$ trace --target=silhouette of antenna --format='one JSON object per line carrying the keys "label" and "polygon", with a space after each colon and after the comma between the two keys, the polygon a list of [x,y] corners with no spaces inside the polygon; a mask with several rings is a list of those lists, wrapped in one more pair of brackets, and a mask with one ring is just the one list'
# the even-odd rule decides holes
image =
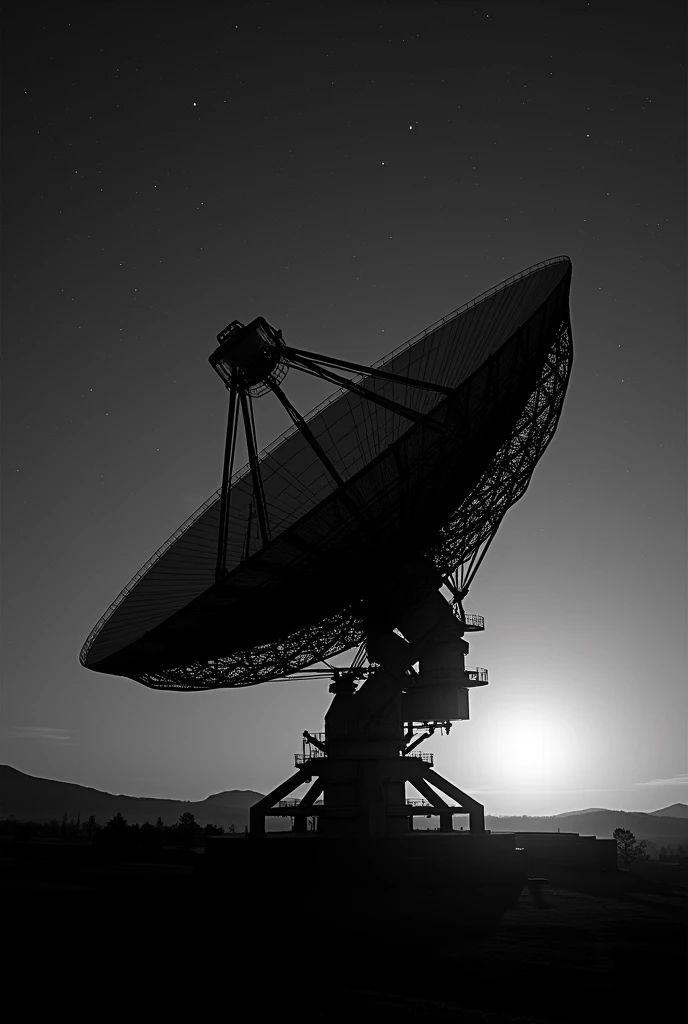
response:
{"label": "silhouette of antenna", "polygon": [[[423,739],[468,717],[468,690],[488,682],[487,670],[465,668],[466,634],[484,628],[483,618],[463,610],[468,590],[508,508],[521,497],[556,428],[571,371],[572,343],[568,303],[572,263],[559,256],[523,271],[453,312],[372,366],[294,347],[261,316],[246,325],[234,320],[219,334],[210,361],[230,394],[221,488],[151,557],[96,624],[80,653],[81,664],[96,671],[129,677],[156,689],[195,690],[235,687],[306,675],[330,678],[334,697],[321,734],[305,733],[295,775],[251,809],[251,835],[263,834],[267,814],[290,816],[296,832],[306,832],[309,817],[318,819],[318,833],[334,836],[394,836],[412,828],[414,814],[439,813],[442,830],[451,831],[454,813],[470,813],[472,833],[484,831],[483,806],[432,771],[432,756],[414,750]],[[254,402],[271,392],[292,419],[293,427],[258,454]],[[289,399],[287,375],[299,371],[333,384],[336,393],[306,416]],[[249,465],[233,472],[239,429],[245,436]],[[289,792],[317,777],[303,801],[282,803]],[[332,668],[327,660],[358,647],[349,668]],[[410,781],[425,802],[407,805],[403,789]]]}

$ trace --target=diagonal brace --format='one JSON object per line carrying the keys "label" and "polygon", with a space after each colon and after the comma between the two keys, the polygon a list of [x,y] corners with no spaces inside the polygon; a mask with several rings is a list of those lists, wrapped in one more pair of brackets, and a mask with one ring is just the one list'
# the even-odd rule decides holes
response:
{"label": "diagonal brace", "polygon": [[230,398],[227,423],[227,428],[222,477],[219,526],[215,576],[217,582],[226,575],[226,553],[232,471],[236,447],[238,419],[237,392],[237,383],[233,377],[230,386]]}
{"label": "diagonal brace", "polygon": [[419,776],[410,781],[412,786],[432,805],[433,809],[440,810],[448,810],[449,806],[438,794],[434,792],[428,784]]}
{"label": "diagonal brace", "polygon": [[367,366],[350,361],[322,355],[305,350],[286,348],[283,356],[290,357],[305,357],[313,362],[346,369],[387,380],[422,389],[433,391],[447,396],[453,393],[453,389],[446,386],[396,374],[374,367]]}
{"label": "diagonal brace", "polygon": [[345,482],[311,430],[307,422],[289,400],[284,392],[276,382],[268,379],[267,383],[305,439],[341,491],[341,499],[353,515],[365,523],[366,518],[363,512],[353,501],[347,492]]}
{"label": "diagonal brace", "polygon": [[261,836],[265,834],[265,817],[274,804],[285,797],[291,792],[310,778],[305,768],[299,768],[293,775],[261,800],[251,806],[249,811],[250,829],[250,835]]}
{"label": "diagonal brace", "polygon": [[[439,790],[457,801],[464,813],[469,814],[471,832],[484,832],[484,806],[431,769],[422,767],[422,774],[424,778]],[[411,784],[416,785],[414,780]]]}
{"label": "diagonal brace", "polygon": [[239,394],[244,422],[250,469],[252,478],[255,502],[257,511],[262,542],[265,547],[270,539],[267,513],[260,469],[256,448],[255,430],[248,397],[244,389],[240,388]]}
{"label": "diagonal brace", "polygon": [[291,360],[291,364],[316,376],[335,384],[387,409],[395,414],[421,425],[443,436],[451,435],[452,431],[443,424],[437,422],[428,415],[420,413],[390,399],[384,397],[350,380],[320,366],[301,356],[294,355]]}

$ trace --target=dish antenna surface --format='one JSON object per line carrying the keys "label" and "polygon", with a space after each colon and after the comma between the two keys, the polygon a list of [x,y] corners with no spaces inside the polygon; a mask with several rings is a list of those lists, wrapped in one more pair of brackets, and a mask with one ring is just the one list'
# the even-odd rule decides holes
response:
{"label": "dish antenna surface", "polygon": [[[572,343],[568,303],[572,263],[560,256],[523,271],[453,312],[371,367],[290,346],[262,316],[246,326],[235,320],[219,334],[210,361],[230,393],[222,485],[147,562],[95,625],[80,654],[81,664],[96,671],[129,677],[156,689],[197,690],[250,685],[306,673],[331,675],[334,698],[323,735],[306,733],[295,776],[252,809],[251,832],[262,834],[265,814],[288,814],[302,832],[308,816],[320,815],[319,830],[332,835],[393,835],[412,827],[413,811],[404,796],[404,783],[410,780],[450,830],[452,813],[471,813],[471,830],[482,831],[482,806],[431,771],[431,755],[410,754],[422,738],[468,716],[468,688],[488,682],[485,669],[465,669],[465,633],[484,628],[482,617],[464,613],[463,600],[506,511],[523,493],[556,428],[571,371]],[[259,454],[255,444],[254,400],[271,391],[292,418],[293,427]],[[296,410],[283,387],[287,374],[297,370],[336,385],[336,393],[305,417]],[[278,810],[281,798],[317,773],[318,779],[303,803]],[[232,473],[240,419],[246,436],[248,466]],[[333,669],[326,660],[356,647],[360,648],[349,669]],[[427,782],[459,802],[458,807],[439,800]],[[372,797],[384,778],[384,799]],[[444,584],[452,596],[449,603],[439,592]]]}

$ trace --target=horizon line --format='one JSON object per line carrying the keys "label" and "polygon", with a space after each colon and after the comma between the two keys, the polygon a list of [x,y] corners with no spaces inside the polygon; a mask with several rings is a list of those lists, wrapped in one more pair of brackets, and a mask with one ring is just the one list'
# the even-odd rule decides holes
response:
{"label": "horizon line", "polygon": [[[259,790],[247,789],[221,790],[200,798],[193,799],[162,796],[138,796],[126,793],[117,793],[84,784],[40,776],[36,776],[8,764],[0,764],[0,768],[6,767],[30,778],[67,785],[74,785],[86,789],[90,789],[107,796],[139,800],[151,800],[195,804],[204,802],[214,796],[219,796],[225,793],[257,793],[260,797],[265,796]],[[485,809],[485,815],[494,818],[520,817],[543,818],[558,817],[593,811],[607,811],[611,813],[654,814],[666,807],[688,807],[688,803],[677,801],[650,811],[623,808],[601,807],[584,807],[566,811],[559,811],[551,813],[536,813],[514,812],[492,813]],[[511,790],[487,790],[473,789],[473,793],[490,792],[497,794],[515,792]],[[581,792],[615,792],[613,788],[594,790],[585,790]],[[543,792],[576,792],[573,790],[552,790]],[[634,785],[648,785],[652,783],[637,783]]]}

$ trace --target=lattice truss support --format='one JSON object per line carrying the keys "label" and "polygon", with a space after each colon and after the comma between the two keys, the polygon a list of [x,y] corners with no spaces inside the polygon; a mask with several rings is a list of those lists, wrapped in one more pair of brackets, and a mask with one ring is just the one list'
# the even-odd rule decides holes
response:
{"label": "lattice truss support", "polygon": [[[570,323],[566,318],[556,330],[554,340],[544,362],[542,372],[508,440],[501,445],[468,498],[459,507],[430,550],[425,552],[444,576],[456,573],[458,588],[465,590],[473,578],[506,512],[525,492],[535,466],[553,437],[561,411],[570,375],[573,353]],[[203,663],[132,676],[138,681],[154,689],[179,690],[200,690],[251,685],[288,676],[361,645],[365,630],[356,609],[350,607],[290,634],[278,642],[262,645]]]}
{"label": "lattice truss support", "polygon": [[[413,817],[425,817],[433,813],[440,817],[440,831],[453,831],[453,816],[458,815],[469,815],[470,832],[484,833],[484,806],[416,758],[398,757],[399,758],[375,761],[374,767],[382,788],[382,777],[409,784],[428,802],[420,807],[409,802],[385,808],[387,816],[407,819],[411,830]],[[297,772],[250,808],[250,834],[255,837],[264,836],[266,829],[266,817],[292,817],[294,832],[306,832],[308,817],[327,818],[329,809],[324,803],[316,803],[330,777],[337,774],[337,765],[333,758],[319,757],[300,767]],[[310,788],[303,798],[290,807],[280,806],[280,802],[297,788],[312,781]],[[348,809],[352,824],[357,814],[361,816],[368,808],[352,807]],[[362,834],[368,834],[362,819]],[[335,813],[342,814],[342,808],[337,808]],[[351,835],[358,834],[354,826]],[[452,806],[445,798],[455,801]]]}
{"label": "lattice truss support", "polygon": [[555,433],[570,375],[572,359],[572,346],[570,325],[562,323],[556,334],[555,341],[546,358],[541,376],[508,440],[501,446],[468,499],[459,507],[447,526],[442,530],[440,544],[432,556],[437,568],[445,575],[456,573],[458,589],[468,588],[506,512],[526,491],[536,463],[541,458]]}

